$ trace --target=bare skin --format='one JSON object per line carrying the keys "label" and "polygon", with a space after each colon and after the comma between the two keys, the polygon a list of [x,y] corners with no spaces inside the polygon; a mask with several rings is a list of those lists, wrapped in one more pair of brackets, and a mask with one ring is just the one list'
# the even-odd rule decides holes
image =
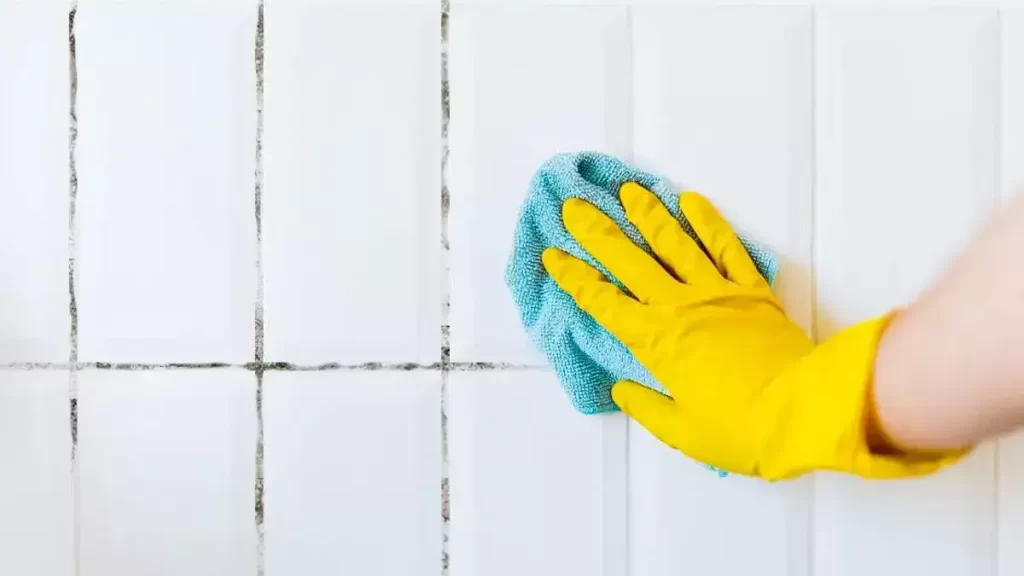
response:
{"label": "bare skin", "polygon": [[911,452],[964,448],[1024,428],[1024,249],[1024,192],[998,213],[934,285],[895,318],[883,336],[876,360],[873,390],[874,406],[872,442],[876,446]]}

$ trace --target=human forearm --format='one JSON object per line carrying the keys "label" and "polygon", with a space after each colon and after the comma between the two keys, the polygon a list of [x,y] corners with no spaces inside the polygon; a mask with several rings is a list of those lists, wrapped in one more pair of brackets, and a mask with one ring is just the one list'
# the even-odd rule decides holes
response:
{"label": "human forearm", "polygon": [[995,219],[927,292],[894,319],[882,339],[875,365],[873,389],[878,425],[895,447],[911,450],[947,449],[971,445],[1024,426],[1024,338],[1020,335],[1024,324],[1024,270],[1019,257],[1024,245],[1024,194],[1020,196]]}

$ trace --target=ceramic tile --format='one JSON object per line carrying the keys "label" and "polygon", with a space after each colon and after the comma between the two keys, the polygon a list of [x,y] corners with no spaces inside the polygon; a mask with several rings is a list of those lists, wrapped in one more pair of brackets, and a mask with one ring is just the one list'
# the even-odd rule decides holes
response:
{"label": "ceramic tile", "polygon": [[[634,34],[634,74],[645,81],[636,86],[634,100],[634,145],[637,165],[670,179],[680,190],[698,190],[716,204],[736,230],[769,247],[782,261],[776,288],[790,316],[809,331],[811,319],[812,217],[812,22],[809,8],[636,8],[633,18]],[[737,476],[721,477],[659,442],[638,424],[630,422],[630,561],[632,573],[658,575],[689,573],[758,573],[784,575],[808,574],[810,490],[807,480],[775,485]],[[745,554],[733,554],[735,542],[744,542]]]}
{"label": "ceramic tile", "polygon": [[256,114],[254,47],[256,9],[245,10],[239,2],[204,3],[198,0],[165,3],[80,0],[76,24],[78,79],[78,297],[80,356],[88,360],[156,362],[183,361],[247,361],[253,357],[256,272],[254,190]]}
{"label": "ceramic tile", "polygon": [[203,576],[249,576],[256,573],[257,542],[254,516],[256,431],[255,375],[241,370],[167,371],[87,371],[79,374],[79,493],[80,575],[85,576],[188,575]]}
{"label": "ceramic tile", "polygon": [[529,8],[493,8],[453,7],[450,22],[450,70],[451,102],[449,187],[450,191],[451,351],[453,360],[547,364],[525,335],[503,277],[511,250],[515,221],[535,170],[553,154],[590,148],[629,159],[629,67],[627,15],[625,9],[609,7]]}
{"label": "ceramic tile", "polygon": [[514,371],[506,372],[460,372],[451,374],[448,424],[451,507],[450,547],[452,576],[541,574],[545,575],[578,574],[617,576],[626,575],[626,423],[623,414],[588,416],[575,412],[552,374],[542,371]]}
{"label": "ceramic tile", "polygon": [[441,416],[440,375],[435,372],[271,372],[266,375],[263,405],[265,418],[266,562],[267,574],[340,574],[435,575],[441,570]]}
{"label": "ceramic tile", "polygon": [[46,372],[5,372],[0,375],[0,458],[4,463],[4,472],[0,484],[0,568],[3,573],[30,576],[72,576],[74,572],[74,530],[71,455],[70,407],[68,389],[68,374],[63,371]]}
{"label": "ceramic tile", "polygon": [[268,5],[264,152],[265,176],[263,214],[266,350],[267,359],[305,363],[418,362],[427,364],[440,361],[441,287],[440,177],[441,91],[440,35],[438,7],[352,6],[303,1]]}
{"label": "ceramic tile", "polygon": [[66,4],[52,0],[33,2],[5,2],[0,5],[0,110],[0,208],[0,267],[5,273],[0,289],[0,362],[21,361],[67,361],[69,352],[70,322],[68,303],[69,116],[68,15]]}
{"label": "ceramic tile", "polygon": [[[881,13],[853,10],[823,11],[818,22],[816,254],[819,333],[824,339],[848,324],[867,319],[910,300],[929,284],[987,217],[996,202],[998,184],[995,179],[997,23],[995,10],[933,9]],[[871,483],[843,476],[822,475],[816,483],[815,573],[825,576],[914,572],[941,575],[992,573],[993,452],[988,445],[961,464],[930,478],[885,484]]]}

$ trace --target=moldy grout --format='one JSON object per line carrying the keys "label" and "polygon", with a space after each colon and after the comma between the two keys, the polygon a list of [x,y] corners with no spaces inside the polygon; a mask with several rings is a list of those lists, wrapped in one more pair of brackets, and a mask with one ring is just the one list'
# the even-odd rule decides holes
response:
{"label": "moldy grout", "polygon": [[263,407],[264,373],[266,366],[264,362],[264,276],[262,259],[263,249],[262,234],[263,192],[263,161],[262,157],[264,122],[265,22],[265,0],[258,0],[254,47],[255,87],[256,93],[256,123],[254,177],[254,208],[256,243],[256,299],[254,305],[254,361],[251,365],[255,373],[256,434],[254,500],[254,521],[257,539],[256,575],[261,576],[265,575],[264,482],[264,420]]}
{"label": "moldy grout", "polygon": [[69,101],[68,165],[69,173],[68,238],[68,290],[69,330],[69,356],[68,363],[71,367],[68,376],[69,414],[69,431],[71,443],[70,462],[70,469],[72,492],[72,517],[73,521],[72,536],[73,574],[77,576],[80,572],[81,546],[80,513],[80,478],[78,462],[78,383],[76,366],[78,362],[78,317],[76,291],[76,216],[78,185],[76,154],[78,134],[77,109],[78,76],[75,25],[78,7],[77,0],[71,0],[68,15]]}
{"label": "moldy grout", "polygon": [[294,372],[337,371],[342,372],[365,371],[436,371],[444,373],[457,372],[502,371],[543,371],[549,369],[544,366],[521,364],[486,362],[460,362],[443,364],[439,362],[430,364],[369,362],[352,364],[336,363],[312,364],[301,364],[285,362],[252,362],[240,363],[218,362],[199,362],[195,363],[181,362],[159,363],[123,362],[98,362],[12,362],[0,364],[0,370],[45,371],[68,371],[75,372],[88,370],[111,371],[199,370],[233,369],[264,373],[269,371]]}
{"label": "moldy grout", "polygon": [[450,499],[448,425],[447,419],[449,384],[449,374],[453,368],[450,352],[450,308],[451,302],[449,253],[450,249],[449,228],[450,194],[448,187],[450,96],[448,72],[448,44],[450,0],[440,0],[440,6],[441,142],[441,240],[441,320],[440,333],[441,341],[440,360],[441,382],[440,398],[441,468],[440,491],[442,536],[440,544],[441,576],[448,576],[450,561],[449,543],[450,523]]}

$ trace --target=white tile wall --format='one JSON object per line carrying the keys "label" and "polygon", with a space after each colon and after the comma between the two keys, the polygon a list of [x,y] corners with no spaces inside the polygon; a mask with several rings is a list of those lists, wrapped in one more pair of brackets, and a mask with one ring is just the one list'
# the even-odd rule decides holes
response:
{"label": "white tile wall", "polygon": [[451,196],[450,230],[451,252],[451,353],[453,361],[483,361],[546,365],[543,357],[526,338],[504,282],[504,272],[511,250],[511,241],[518,210],[536,168],[554,153],[588,148],[629,158],[629,45],[627,12],[621,8],[479,8],[454,6],[450,22],[450,82],[451,98],[449,187]]}
{"label": "white tile wall", "polygon": [[441,513],[441,376],[434,372],[328,372],[269,372],[265,377],[264,413],[265,423],[266,574],[386,574],[390,576],[436,575],[441,571],[442,518]]}
{"label": "white tile wall", "polygon": [[33,2],[0,2],[0,104],[0,270],[0,361],[67,361],[69,349],[68,280],[68,216],[69,198],[68,123],[70,109],[68,27],[66,5],[52,0]]}
{"label": "white tile wall", "polygon": [[[811,317],[812,85],[812,12],[805,8],[654,8],[639,8],[633,14],[634,152],[638,165],[669,177],[679,188],[700,190],[714,201],[739,229],[771,247],[783,261],[778,291],[792,316],[809,330]],[[809,481],[773,486],[736,477],[722,479],[661,445],[640,426],[630,423],[630,556],[633,573],[656,575],[704,573],[799,575],[807,573],[810,507]],[[748,543],[744,554],[730,553],[736,540]]]}
{"label": "white tile wall", "polygon": [[306,0],[269,4],[267,10],[266,51],[264,246],[266,358],[304,363],[437,362],[440,357],[441,277],[440,177],[441,81],[439,14],[436,6],[346,5]]}
{"label": "white tile wall", "polygon": [[622,414],[594,417],[578,414],[570,407],[553,373],[532,370],[499,372],[459,372],[451,375],[448,421],[451,504],[451,576],[581,575],[623,576],[627,575],[626,529],[626,421]]}
{"label": "white tile wall", "polygon": [[19,373],[6,370],[0,374],[0,456],[4,469],[0,482],[0,565],[3,573],[30,576],[70,576],[74,575],[73,489],[70,459],[71,449],[71,436],[68,424],[69,409],[68,374],[63,371]]}
{"label": "white tile wall", "polygon": [[[873,483],[830,474],[774,485],[737,477],[722,478],[660,444],[622,415],[577,415],[523,332],[502,280],[517,211],[538,164],[556,152],[589,148],[611,153],[710,196],[740,230],[771,246],[784,260],[778,289],[791,315],[819,337],[911,299],[938,272],[998,203],[1023,184],[1024,13],[977,0],[814,1],[666,0],[453,0],[449,20],[449,272],[442,270],[441,5],[437,0],[266,0],[262,164],[257,164],[257,1],[0,0],[0,363],[38,363],[0,369],[0,573],[97,576],[381,573],[465,576],[540,575],[665,576],[682,574],[1010,576],[1024,571],[1024,556],[1014,544],[1024,535],[1024,437],[984,446],[962,465],[925,480]],[[444,292],[450,292],[451,355],[445,429],[441,370],[267,371],[259,410],[253,369],[196,370],[66,365],[70,352],[69,257],[76,260],[79,353],[83,361],[162,363],[253,361],[261,254],[266,360],[296,363],[437,363]],[[69,253],[72,164],[78,179],[73,253]],[[256,187],[262,181],[262,252],[256,248]],[[468,362],[526,364],[536,369],[465,369]],[[441,486],[447,473],[451,521],[443,521]],[[77,98],[71,101],[70,45],[74,44]],[[68,12],[75,6],[75,36],[69,45]],[[77,111],[77,141],[69,135],[70,110]],[[68,400],[77,396],[77,429]]]}
{"label": "white tile wall", "polygon": [[191,0],[169,3],[80,0],[76,22],[78,85],[78,257],[77,261],[80,356],[84,359],[150,362],[245,361],[253,357],[255,274],[254,182],[256,118],[254,44],[256,9],[247,3]]}
{"label": "white tile wall", "polygon": [[[997,193],[996,164],[997,17],[994,10],[909,10],[882,14],[860,11],[824,11],[818,20],[817,119],[816,273],[818,284],[818,329],[823,338],[843,326],[906,303],[926,286],[994,207]],[[942,575],[992,573],[994,452],[986,445],[965,464],[923,480],[881,484],[823,475],[817,484],[815,572],[823,576],[919,573]]]}
{"label": "white tile wall", "polygon": [[200,576],[250,576],[256,572],[257,537],[253,513],[255,498],[256,396],[254,375],[238,370],[87,371],[79,374],[79,420],[78,424],[79,504],[78,522],[80,571],[81,576],[191,575]]}

